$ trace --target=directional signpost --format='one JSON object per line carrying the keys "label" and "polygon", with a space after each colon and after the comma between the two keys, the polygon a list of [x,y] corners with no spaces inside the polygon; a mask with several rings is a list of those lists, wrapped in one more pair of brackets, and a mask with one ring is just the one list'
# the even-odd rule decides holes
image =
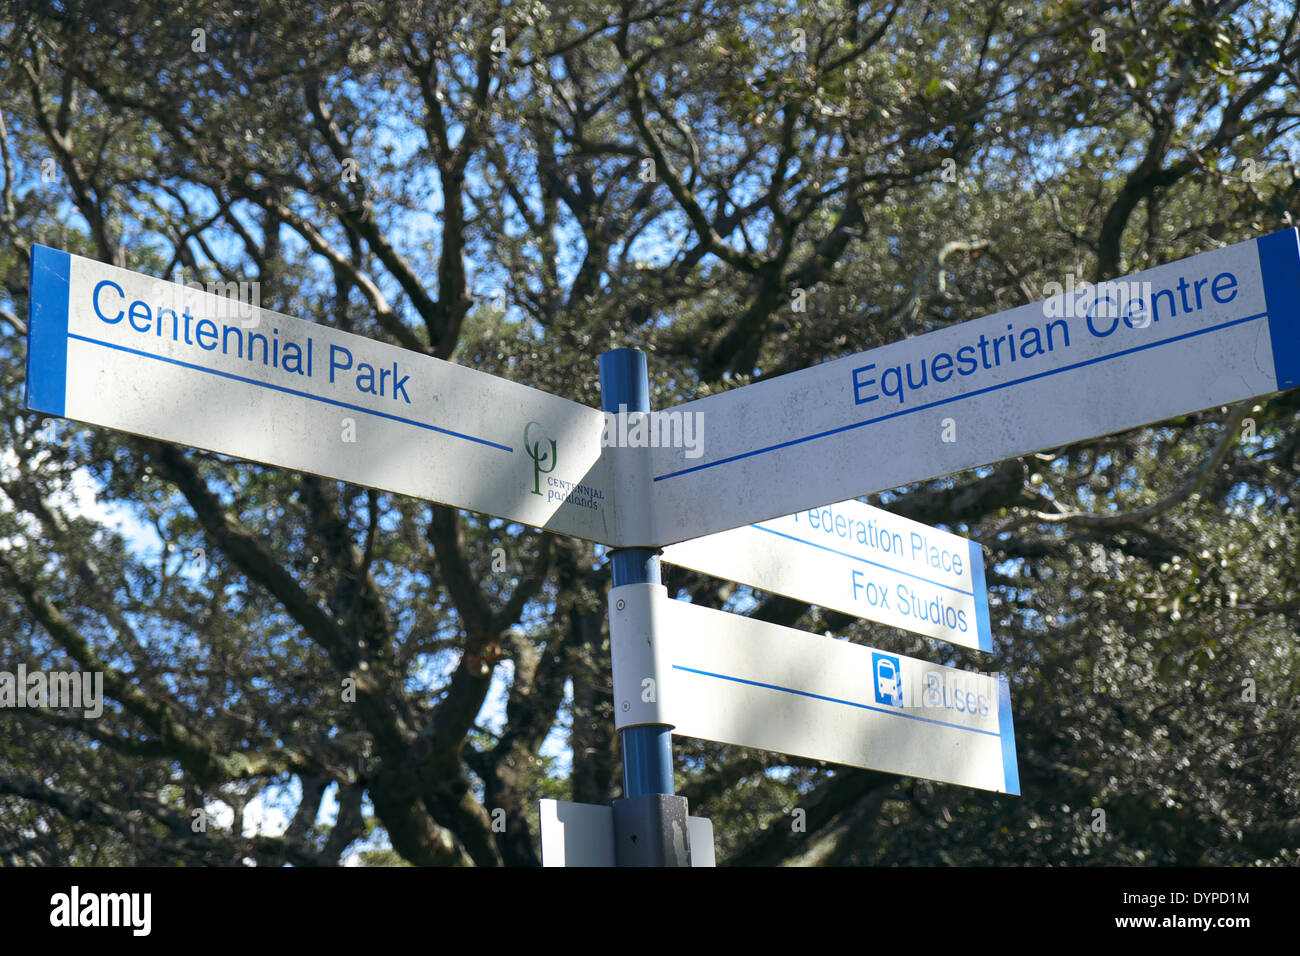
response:
{"label": "directional signpost", "polygon": [[1019,793],[1009,693],[998,679],[670,600],[659,582],[659,546],[669,561],[986,652],[992,645],[979,545],[848,499],[1300,385],[1300,242],[1294,228],[1096,286],[1081,285],[1046,300],[683,405],[665,413],[706,427],[688,446],[630,444],[627,416],[650,411],[644,354],[620,349],[601,356],[603,405],[620,427],[609,430],[606,415],[541,391],[403,349],[257,308],[232,310],[229,300],[37,245],[32,253],[27,396],[33,410],[436,501],[612,545],[611,631],[616,713],[624,748],[624,798],[609,809],[562,803],[543,808],[543,836],[551,861],[668,865],[711,863],[711,830],[672,793],[672,732],[1008,793]]}
{"label": "directional signpost", "polygon": [[610,459],[601,455],[604,418],[599,412],[541,391],[407,350],[41,246],[33,248],[27,402],[33,410],[460,507],[596,541],[617,539]]}
{"label": "directional signpost", "polygon": [[987,651],[992,649],[982,547],[974,542],[852,500],[675,544],[663,550],[664,561],[952,643]]}
{"label": "directional signpost", "polygon": [[[809,574],[774,572],[765,558],[730,554],[729,547],[758,546],[754,534],[797,531],[797,545],[814,546],[795,512],[843,535],[854,515],[816,510],[828,502],[939,476],[1218,405],[1268,394],[1300,384],[1300,244],[1293,229],[1138,274],[1122,282],[1083,290],[680,406],[673,411],[705,422],[709,448],[701,461],[672,446],[646,449],[650,502],[634,517],[636,538],[664,545],[751,524],[754,528],[681,549],[676,561],[831,605],[844,598]],[[1014,793],[1019,789],[1007,685],[906,658],[669,601],[655,575],[610,591],[617,724],[626,732],[677,733]],[[883,550],[867,516],[858,516],[865,542]],[[835,558],[825,558],[830,575],[844,575]],[[656,783],[670,792],[671,778]]]}
{"label": "directional signpost", "polygon": [[1296,230],[1292,229],[1076,291],[685,404],[679,410],[705,422],[706,454],[690,459],[681,448],[648,448],[652,502],[637,536],[662,545],[1083,440],[1300,386],[1300,269]]}
{"label": "directional signpost", "polygon": [[1015,794],[1019,791],[1008,685],[990,676],[929,664],[920,660],[670,599],[661,586],[641,584],[613,588],[609,594],[616,726],[671,725],[677,734]]}

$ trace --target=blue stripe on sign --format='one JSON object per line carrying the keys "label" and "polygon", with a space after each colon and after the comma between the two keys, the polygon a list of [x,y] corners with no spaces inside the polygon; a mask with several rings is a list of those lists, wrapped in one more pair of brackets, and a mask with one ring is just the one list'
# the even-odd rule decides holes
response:
{"label": "blue stripe on sign", "polygon": [[681,469],[654,477],[653,481],[658,482],[727,464],[860,428],[973,398],[1041,379],[1073,371],[1197,337],[1210,334],[1269,317],[1269,312],[1264,312],[1229,320],[1213,326],[1171,336],[1167,338],[1037,373],[908,408],[814,433],[713,461]]}
{"label": "blue stripe on sign", "polygon": [[179,360],[72,333],[68,338],[110,349],[239,382],[245,384],[271,390],[420,428],[513,453],[513,448],[507,445],[419,421],[295,389]]}
{"label": "blue stripe on sign", "polygon": [[953,585],[901,570],[892,566],[875,562],[861,556],[846,552],[757,524],[751,524],[752,528],[832,553],[876,567],[886,571],[918,580],[962,594],[967,594],[971,593]]}
{"label": "blue stripe on sign", "polygon": [[[672,669],[698,675],[782,692],[809,698],[871,711],[896,717],[914,720],[963,731],[997,737],[999,733],[941,720],[923,717],[890,707],[880,707],[849,700],[827,696],[774,684],[757,681],[684,666],[673,664]],[[1005,737],[1003,743],[1005,751]]]}
{"label": "blue stripe on sign", "polygon": [[1278,392],[1300,385],[1300,233],[1294,227],[1256,239],[1268,315],[1268,320]]}
{"label": "blue stripe on sign", "polygon": [[66,252],[34,244],[31,251],[30,270],[26,404],[29,409],[63,417],[66,398],[69,301],[70,257]]}
{"label": "blue stripe on sign", "polygon": [[979,649],[988,652],[993,650],[989,609],[983,562],[983,549],[979,543],[972,540],[969,544],[969,557],[971,569],[972,586],[975,603],[978,644]]}
{"label": "blue stripe on sign", "polygon": [[998,679],[998,716],[1003,758],[1005,786],[1005,792],[1012,795],[1021,795],[1010,698],[1009,683],[1006,679]]}

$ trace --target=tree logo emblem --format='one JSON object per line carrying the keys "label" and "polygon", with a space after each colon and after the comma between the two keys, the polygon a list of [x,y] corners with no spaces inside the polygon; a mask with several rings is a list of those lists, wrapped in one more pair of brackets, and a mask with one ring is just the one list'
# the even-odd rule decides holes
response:
{"label": "tree logo emblem", "polygon": [[[534,488],[531,493],[540,496],[540,477],[553,471],[557,462],[557,443],[555,439],[549,439],[541,438],[534,442],[530,442],[530,431],[533,426],[543,429],[542,425],[535,421],[531,421],[525,426],[524,437],[524,444],[526,452],[533,461],[534,465]],[[549,452],[544,450],[544,442],[549,441]]]}

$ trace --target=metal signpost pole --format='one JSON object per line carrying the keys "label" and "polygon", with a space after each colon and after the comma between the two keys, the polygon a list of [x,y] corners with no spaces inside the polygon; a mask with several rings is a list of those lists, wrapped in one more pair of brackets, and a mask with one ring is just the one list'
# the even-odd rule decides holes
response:
{"label": "metal signpost pole", "polygon": [[[624,800],[615,802],[616,854],[619,865],[689,865],[689,849],[672,835],[685,833],[686,808],[684,798],[663,799],[674,792],[670,726],[663,725],[630,727],[622,732]],[[637,349],[615,349],[600,355],[602,410],[605,414],[650,413],[650,403],[646,355]],[[643,583],[660,585],[659,549],[643,547],[613,548],[610,553],[613,586]],[[645,503],[623,501],[619,507],[636,507]],[[647,839],[646,829],[656,834],[653,839]],[[671,824],[679,816],[679,827]]]}

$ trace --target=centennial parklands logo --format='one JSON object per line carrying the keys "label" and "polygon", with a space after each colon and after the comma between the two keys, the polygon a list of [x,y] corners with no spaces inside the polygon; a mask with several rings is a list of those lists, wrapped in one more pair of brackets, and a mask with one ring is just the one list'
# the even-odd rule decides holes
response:
{"label": "centennial parklands logo", "polygon": [[[626,406],[620,406],[619,412],[605,412],[601,438],[602,448],[682,448],[686,458],[699,458],[703,453],[703,413],[674,410],[663,412],[629,412]],[[558,463],[558,442],[548,434],[541,422],[531,421],[526,424],[523,434],[524,451],[533,463],[531,494],[596,508],[603,497],[599,490],[567,482],[551,477],[546,483],[550,491],[543,492],[542,476],[554,472]],[[574,493],[593,500],[574,502]]]}
{"label": "centennial parklands logo", "polygon": [[[532,488],[528,493],[545,497],[548,502],[557,502],[593,510],[599,510],[604,500],[603,491],[599,488],[564,480],[553,475],[558,463],[558,441],[548,436],[543,425],[531,420],[524,428],[524,450],[533,463]],[[544,475],[548,476],[544,493],[542,479]]]}
{"label": "centennial parklands logo", "polygon": [[[558,448],[556,439],[547,439],[544,435],[543,427],[539,422],[531,421],[524,428],[524,444],[526,452],[534,464],[534,487],[531,493],[541,497],[541,476],[554,471],[558,458]],[[535,426],[539,436],[535,440],[530,437]],[[545,446],[549,440],[549,450]]]}

